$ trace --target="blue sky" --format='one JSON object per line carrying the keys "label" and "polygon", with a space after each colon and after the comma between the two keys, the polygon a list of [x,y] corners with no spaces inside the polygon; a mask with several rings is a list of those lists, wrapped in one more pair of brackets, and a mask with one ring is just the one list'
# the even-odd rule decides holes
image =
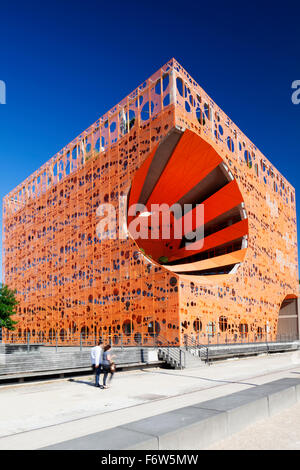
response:
{"label": "blue sky", "polygon": [[92,0],[79,1],[75,0],[24,2],[13,1],[0,4],[0,80],[5,81],[7,89],[7,105],[0,105],[0,199],[24,179],[171,58],[175,57],[192,76],[291,183],[300,195],[300,105],[294,105],[291,100],[293,80],[300,80],[300,5],[297,1],[276,3],[264,1],[240,2],[223,1],[205,2],[153,1],[149,2],[121,1],[107,2]]}

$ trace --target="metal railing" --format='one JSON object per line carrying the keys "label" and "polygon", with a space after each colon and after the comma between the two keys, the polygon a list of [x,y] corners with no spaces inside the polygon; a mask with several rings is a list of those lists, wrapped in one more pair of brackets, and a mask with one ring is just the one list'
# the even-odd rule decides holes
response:
{"label": "metal railing", "polygon": [[[110,344],[111,346],[124,347],[136,347],[140,346],[145,347],[155,347],[161,343],[166,344],[167,340],[157,333],[142,333],[138,332],[124,333],[110,333],[98,334],[78,332],[54,333],[47,336],[43,335],[33,335],[28,332],[26,334],[18,335],[18,333],[14,333],[4,334],[2,338],[0,333],[0,343],[4,344],[27,345],[29,350],[32,345],[39,345],[59,347],[63,346],[68,347],[78,347],[81,349],[85,347],[90,347],[96,345],[101,340],[103,344]],[[175,341],[168,341],[168,344],[175,346],[179,346],[179,343]]]}
{"label": "metal railing", "polygon": [[186,364],[186,360],[185,353],[178,345],[171,345],[170,341],[160,335],[156,336],[156,346],[159,350],[161,354],[168,363],[176,367],[184,368]]}
{"label": "metal railing", "polygon": [[47,335],[43,333],[33,333],[27,332],[20,334],[17,332],[2,332],[0,328],[0,344],[26,344],[30,349],[30,345],[61,346],[79,346],[80,348],[93,346],[101,339],[103,343],[121,347],[139,346],[148,347],[156,347],[160,342],[174,346],[184,346],[186,349],[214,345],[220,345],[279,342],[294,341],[299,339],[298,335],[294,334],[277,335],[277,337],[272,336],[266,332],[259,335],[252,333],[243,333],[232,335],[225,333],[201,333],[193,335],[182,334],[181,340],[168,340],[158,332],[149,333],[139,332],[106,333],[80,332],[65,331],[61,332],[52,332]]}
{"label": "metal railing", "polygon": [[[184,334],[184,347],[186,351],[204,360],[209,364],[209,361],[214,358],[222,358],[233,356],[238,356],[242,354],[264,353],[275,352],[281,350],[287,350],[291,349],[293,343],[298,342],[300,344],[298,335],[294,334],[279,335],[275,339],[268,337],[267,333],[258,339],[255,335],[247,335],[247,338],[238,338],[241,340],[228,341],[227,337],[222,337],[223,341],[220,341],[219,336],[214,338],[208,337],[206,342],[199,342],[199,337],[195,337]],[[294,347],[298,349],[299,345]]]}
{"label": "metal railing", "polygon": [[245,344],[258,344],[260,343],[283,342],[295,341],[299,340],[299,335],[295,333],[293,334],[285,334],[273,336],[265,332],[264,334],[258,335],[254,333],[245,333],[238,335],[229,335],[221,333],[209,334],[197,334],[193,336],[185,334],[183,336],[183,343],[185,348],[189,348],[201,346],[201,347],[206,346],[215,345],[213,346],[222,345]]}

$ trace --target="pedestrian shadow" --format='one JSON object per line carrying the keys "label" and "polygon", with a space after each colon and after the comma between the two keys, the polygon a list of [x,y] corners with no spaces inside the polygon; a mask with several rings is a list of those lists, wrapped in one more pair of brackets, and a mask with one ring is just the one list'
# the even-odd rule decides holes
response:
{"label": "pedestrian shadow", "polygon": [[95,382],[91,381],[82,380],[71,378],[67,380],[70,382],[74,382],[79,384],[83,384],[94,387],[95,389]]}

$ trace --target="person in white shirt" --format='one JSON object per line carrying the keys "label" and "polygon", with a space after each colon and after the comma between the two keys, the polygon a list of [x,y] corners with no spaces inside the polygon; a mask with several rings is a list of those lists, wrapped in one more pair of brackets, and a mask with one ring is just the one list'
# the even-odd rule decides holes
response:
{"label": "person in white shirt", "polygon": [[103,352],[102,343],[103,342],[99,341],[98,344],[91,349],[91,363],[93,371],[95,374],[95,385],[96,387],[100,387],[99,381],[102,367],[102,358]]}

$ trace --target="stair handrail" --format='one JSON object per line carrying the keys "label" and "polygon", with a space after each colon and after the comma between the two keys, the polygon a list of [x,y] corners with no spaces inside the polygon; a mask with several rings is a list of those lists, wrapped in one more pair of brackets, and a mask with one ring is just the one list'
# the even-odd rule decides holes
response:
{"label": "stair handrail", "polygon": [[158,348],[163,349],[165,350],[169,359],[173,359],[181,368],[185,367],[186,363],[185,358],[185,354],[179,346],[172,345],[169,340],[165,338],[161,335],[157,335],[155,339],[156,339],[156,343]]}
{"label": "stair handrail", "polygon": [[198,349],[200,348],[207,347],[207,344],[203,343],[204,342],[199,342],[199,337],[198,339],[190,335],[186,334],[184,334],[183,338],[183,342],[184,346],[186,349],[187,350],[190,348],[194,348]]}

